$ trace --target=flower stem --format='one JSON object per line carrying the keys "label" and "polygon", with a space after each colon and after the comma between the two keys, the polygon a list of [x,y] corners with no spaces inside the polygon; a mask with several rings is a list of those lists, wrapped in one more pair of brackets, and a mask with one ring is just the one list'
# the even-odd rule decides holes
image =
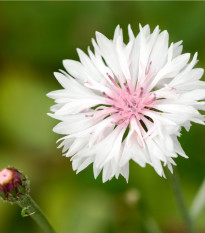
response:
{"label": "flower stem", "polygon": [[183,197],[181,188],[179,180],[179,177],[176,171],[176,169],[172,175],[169,170],[168,172],[169,178],[171,182],[172,187],[174,192],[177,203],[182,216],[186,225],[187,231],[189,233],[195,233],[195,231],[192,220],[188,211],[186,207],[185,202]]}
{"label": "flower stem", "polygon": [[22,212],[21,213],[23,217],[31,216],[36,222],[42,230],[46,233],[55,233],[54,229],[52,227],[48,221],[45,216],[42,212],[39,207],[31,197],[30,195],[26,195],[26,197],[22,200],[18,202],[18,205],[22,208]]}

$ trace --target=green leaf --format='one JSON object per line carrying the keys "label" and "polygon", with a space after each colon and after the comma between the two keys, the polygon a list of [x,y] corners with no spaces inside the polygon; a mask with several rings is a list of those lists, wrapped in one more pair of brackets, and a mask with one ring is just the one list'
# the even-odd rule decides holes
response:
{"label": "green leaf", "polygon": [[201,185],[195,197],[191,207],[190,212],[191,216],[196,219],[200,214],[205,207],[205,178]]}

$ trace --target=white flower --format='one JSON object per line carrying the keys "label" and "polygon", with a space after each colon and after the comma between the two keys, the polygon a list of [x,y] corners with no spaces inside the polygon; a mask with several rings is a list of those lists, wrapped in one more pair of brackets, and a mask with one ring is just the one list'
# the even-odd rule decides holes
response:
{"label": "white flower", "polygon": [[204,117],[197,110],[204,110],[204,101],[197,102],[205,98],[205,82],[199,81],[204,71],[200,68],[193,68],[197,62],[197,52],[189,63],[190,53],[182,54],[182,41],[168,45],[169,36],[167,30],[160,33],[159,26],[151,33],[148,25],[142,28],[140,24],[140,31],[136,38],[128,26],[129,44],[124,44],[122,30],[118,25],[115,31],[113,40],[110,40],[100,33],[96,32],[96,42],[93,38],[94,53],[88,48],[88,56],[81,49],[77,49],[80,61],[68,60],[62,61],[67,72],[55,73],[55,76],[64,89],[51,92],[47,95],[55,100],[56,104],[50,108],[53,113],[48,115],[61,121],[54,129],[54,132],[65,135],[59,147],[63,147],[63,152],[66,157],[71,157],[73,169],[79,172],[92,163],[95,179],[103,169],[103,182],[110,180],[114,175],[117,179],[120,173],[128,180],[129,172],[129,160],[133,160],[143,168],[148,162],[160,176],[164,176],[162,163],[172,171],[173,159],[180,155],[187,158],[177,139],[180,134],[181,127],[185,127],[188,132],[191,121],[204,125]]}

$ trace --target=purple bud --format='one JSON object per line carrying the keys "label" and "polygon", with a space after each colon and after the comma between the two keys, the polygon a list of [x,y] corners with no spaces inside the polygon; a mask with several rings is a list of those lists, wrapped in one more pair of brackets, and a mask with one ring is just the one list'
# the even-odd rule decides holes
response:
{"label": "purple bud", "polygon": [[1,170],[0,171],[0,196],[2,199],[13,203],[24,199],[24,198],[29,192],[29,182],[25,176],[16,169],[12,167],[8,167]]}

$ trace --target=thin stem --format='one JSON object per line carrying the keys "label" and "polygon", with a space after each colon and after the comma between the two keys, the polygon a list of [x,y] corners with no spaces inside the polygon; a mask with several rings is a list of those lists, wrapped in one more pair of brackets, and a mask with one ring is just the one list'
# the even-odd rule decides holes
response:
{"label": "thin stem", "polygon": [[168,172],[167,172],[169,176],[171,183],[175,196],[179,209],[186,225],[187,231],[187,232],[191,233],[195,233],[195,230],[193,225],[192,220],[188,211],[186,207],[185,202],[183,197],[181,188],[178,175],[176,171],[176,169],[172,175],[169,170]]}
{"label": "thin stem", "polygon": [[32,196],[28,195],[21,201],[20,200],[18,204],[22,209],[22,215],[23,217],[30,216],[34,219],[41,229],[46,233],[55,233],[54,229],[52,227],[48,221],[45,216],[42,212],[39,207],[31,197]]}

